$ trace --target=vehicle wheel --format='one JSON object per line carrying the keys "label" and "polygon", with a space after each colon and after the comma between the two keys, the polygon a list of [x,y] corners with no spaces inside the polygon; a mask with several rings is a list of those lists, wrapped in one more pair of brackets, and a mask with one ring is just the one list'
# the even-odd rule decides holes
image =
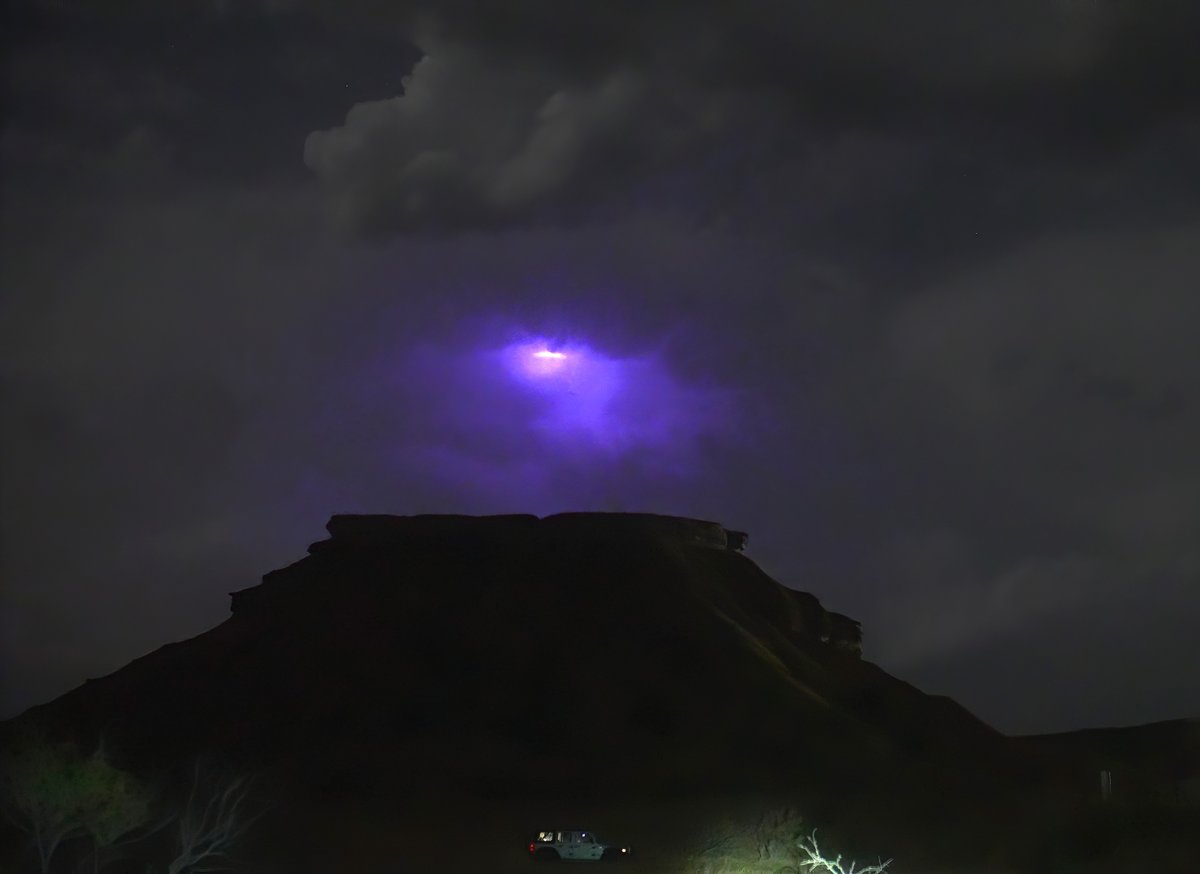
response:
{"label": "vehicle wheel", "polygon": [[534,854],[534,860],[538,862],[557,862],[562,859],[556,850],[547,848],[539,850]]}

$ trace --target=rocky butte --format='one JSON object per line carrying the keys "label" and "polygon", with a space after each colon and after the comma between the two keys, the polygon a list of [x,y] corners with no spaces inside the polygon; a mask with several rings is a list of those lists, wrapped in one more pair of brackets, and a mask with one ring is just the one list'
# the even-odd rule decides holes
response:
{"label": "rocky butte", "polygon": [[[170,644],[6,723],[6,734],[31,724],[91,745],[100,737],[139,771],[158,773],[207,750],[256,773],[284,803],[261,833],[260,856],[290,859],[291,871],[344,865],[349,845],[367,868],[375,857],[418,856],[437,834],[451,841],[470,819],[480,835],[495,834],[495,853],[509,853],[535,817],[595,816],[622,823],[633,841],[660,847],[684,817],[678,805],[709,799],[786,796],[816,822],[855,822],[860,834],[899,841],[920,817],[938,817],[940,831],[968,816],[994,834],[1015,826],[1023,798],[1058,779],[1046,749],[1015,745],[948,699],[924,694],[862,658],[860,625],[770,578],[743,552],[747,536],[712,522],[646,514],[570,513],[551,516],[334,516],[305,558],[232,595],[231,614],[222,624],[190,640]],[[486,853],[470,865],[504,866]]]}

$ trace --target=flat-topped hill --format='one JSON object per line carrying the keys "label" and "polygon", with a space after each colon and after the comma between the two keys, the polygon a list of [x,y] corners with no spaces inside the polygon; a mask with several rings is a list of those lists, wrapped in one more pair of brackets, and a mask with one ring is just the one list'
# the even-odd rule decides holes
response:
{"label": "flat-topped hill", "polygon": [[816,597],[779,585],[741,552],[747,536],[711,522],[641,514],[572,513],[553,516],[333,516],[328,539],[312,545],[307,557],[232,595],[232,614],[224,623],[190,640],[168,645],[25,715],[126,746],[150,763],[208,748],[291,773],[303,766],[303,780],[329,785],[424,782],[502,794],[562,785],[593,792],[619,787],[790,783],[797,778],[835,780],[897,758],[1003,757],[1002,738],[949,700],[927,696],[861,659],[858,623],[823,609]]}

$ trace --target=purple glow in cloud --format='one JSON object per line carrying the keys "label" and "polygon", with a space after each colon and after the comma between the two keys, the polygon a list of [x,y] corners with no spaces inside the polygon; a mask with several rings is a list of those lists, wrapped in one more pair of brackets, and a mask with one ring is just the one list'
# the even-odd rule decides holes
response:
{"label": "purple glow in cloud", "polygon": [[542,380],[544,385],[553,385],[546,380],[554,379],[563,380],[576,375],[580,365],[587,360],[585,351],[577,347],[569,353],[559,348],[551,348],[550,344],[538,341],[529,341],[515,344],[507,348],[501,353],[506,365],[513,374],[519,378],[534,381]]}
{"label": "purple glow in cloud", "polygon": [[700,434],[723,430],[732,411],[727,393],[682,385],[657,355],[617,358],[579,341],[557,343],[532,337],[509,344],[497,353],[508,373],[522,390],[535,395],[542,401],[538,413],[528,424],[546,441],[619,455],[639,449],[667,451],[683,455]]}
{"label": "purple glow in cloud", "polygon": [[745,427],[737,394],[730,389],[680,377],[661,350],[654,348],[619,356],[575,337],[558,340],[513,331],[509,325],[458,326],[457,336],[427,337],[412,347],[399,367],[393,350],[385,351],[370,369],[363,409],[374,411],[356,424],[344,443],[363,447],[365,432],[380,439],[395,474],[386,478],[391,487],[431,496],[422,507],[468,509],[473,512],[553,512],[584,507],[620,508],[673,488],[685,488],[696,474],[704,472],[719,444],[740,440]]}

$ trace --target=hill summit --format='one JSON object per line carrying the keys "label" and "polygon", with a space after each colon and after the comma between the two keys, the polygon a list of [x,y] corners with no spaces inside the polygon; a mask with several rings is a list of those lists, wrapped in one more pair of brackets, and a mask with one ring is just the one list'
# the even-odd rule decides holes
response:
{"label": "hill summit", "polygon": [[209,748],[324,786],[426,785],[499,794],[557,789],[603,792],[612,789],[789,784],[798,778],[832,780],[900,758],[1005,757],[1003,738],[949,700],[927,696],[862,659],[859,623],[770,578],[742,552],[748,536],[712,522],[646,514],[570,513],[551,516],[336,515],[302,561],[265,575],[260,585],[232,593],[232,614],[224,623],[190,640],[168,645],[25,715],[130,748],[149,765]]}

